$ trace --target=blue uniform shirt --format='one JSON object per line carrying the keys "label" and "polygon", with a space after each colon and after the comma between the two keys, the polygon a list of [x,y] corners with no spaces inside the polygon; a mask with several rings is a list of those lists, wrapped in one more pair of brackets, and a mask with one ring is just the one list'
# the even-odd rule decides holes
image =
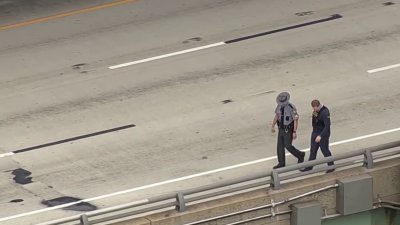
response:
{"label": "blue uniform shirt", "polygon": [[316,133],[323,138],[329,138],[330,134],[330,128],[331,122],[330,117],[330,113],[328,108],[324,106],[322,106],[321,110],[318,112],[313,112],[312,127],[313,125],[313,132]]}
{"label": "blue uniform shirt", "polygon": [[[294,104],[290,103],[286,105],[278,105],[275,111],[275,112],[278,117],[278,121],[279,127],[291,125],[294,121],[299,119],[299,116],[296,108]],[[283,123],[282,121],[283,119]]]}

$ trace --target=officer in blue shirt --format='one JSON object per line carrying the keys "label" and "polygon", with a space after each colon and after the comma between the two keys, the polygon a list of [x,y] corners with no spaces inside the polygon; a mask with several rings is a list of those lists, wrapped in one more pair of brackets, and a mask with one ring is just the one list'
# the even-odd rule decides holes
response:
{"label": "officer in blue shirt", "polygon": [[278,164],[273,167],[275,169],[285,166],[285,148],[293,155],[298,159],[298,163],[304,162],[305,153],[301,151],[296,148],[292,145],[293,140],[297,138],[297,131],[299,115],[298,114],[295,105],[289,102],[290,94],[286,92],[278,94],[276,101],[278,105],[275,111],[275,116],[273,122],[271,130],[273,134],[275,131],[275,126],[278,125],[279,130],[278,134],[277,149]]}
{"label": "officer in blue shirt", "polygon": [[[322,153],[324,157],[328,157],[332,155],[329,146],[329,140],[331,132],[330,130],[331,122],[330,117],[330,113],[329,109],[325,106],[321,104],[319,100],[313,100],[311,104],[313,108],[312,124],[313,128],[311,139],[311,144],[309,160],[315,160],[316,158],[318,149],[321,148]],[[307,171],[312,170],[312,167],[308,167],[300,171]],[[329,173],[334,171],[334,169],[331,169],[326,172]],[[329,162],[328,165],[334,165],[334,162]]]}

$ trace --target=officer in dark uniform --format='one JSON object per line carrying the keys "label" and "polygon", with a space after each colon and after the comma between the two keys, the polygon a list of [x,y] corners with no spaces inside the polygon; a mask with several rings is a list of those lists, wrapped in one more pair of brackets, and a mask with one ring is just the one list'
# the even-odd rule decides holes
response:
{"label": "officer in dark uniform", "polygon": [[304,162],[305,153],[295,148],[292,144],[293,140],[297,138],[297,131],[299,115],[298,114],[295,105],[289,102],[290,94],[286,92],[278,94],[276,101],[278,105],[275,111],[275,116],[273,122],[271,130],[273,134],[275,131],[275,125],[278,125],[279,129],[278,135],[277,148],[278,164],[272,168],[279,168],[285,166],[285,148],[293,155],[298,159],[298,163]]}
{"label": "officer in dark uniform", "polygon": [[[332,155],[329,146],[329,140],[331,132],[330,129],[331,124],[330,115],[329,109],[325,106],[321,104],[319,100],[313,100],[311,104],[313,108],[312,124],[313,128],[311,139],[311,144],[309,160],[315,160],[316,158],[318,149],[321,148],[322,154],[323,152],[324,157],[328,157]],[[302,172],[312,170],[312,167],[308,167],[302,170]],[[329,173],[334,171],[334,169],[331,169],[326,172]],[[329,162],[328,165],[334,165],[334,162]]]}

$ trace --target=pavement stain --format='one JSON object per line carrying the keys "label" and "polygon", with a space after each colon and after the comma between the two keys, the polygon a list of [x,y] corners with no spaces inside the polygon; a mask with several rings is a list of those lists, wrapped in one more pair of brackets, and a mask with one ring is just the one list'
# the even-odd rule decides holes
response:
{"label": "pavement stain", "polygon": [[73,211],[92,211],[97,209],[97,207],[89,203],[85,202],[80,202],[83,200],[75,197],[64,196],[62,197],[56,198],[48,200],[42,201],[42,204],[47,206],[49,207],[53,207],[75,202],[78,203],[64,208],[62,209]]}
{"label": "pavement stain", "polygon": [[252,95],[253,96],[263,95],[276,93],[278,91],[272,90],[270,91],[266,91],[262,92]]}
{"label": "pavement stain", "polygon": [[33,178],[29,175],[33,174],[31,172],[21,168],[19,168],[12,171],[12,175],[14,175],[14,176],[13,180],[17,183],[23,185],[28,184],[33,182],[32,179]]}
{"label": "pavement stain", "polygon": [[186,44],[192,42],[197,42],[202,40],[202,38],[200,37],[193,37],[195,38],[191,38],[184,41],[181,43]]}

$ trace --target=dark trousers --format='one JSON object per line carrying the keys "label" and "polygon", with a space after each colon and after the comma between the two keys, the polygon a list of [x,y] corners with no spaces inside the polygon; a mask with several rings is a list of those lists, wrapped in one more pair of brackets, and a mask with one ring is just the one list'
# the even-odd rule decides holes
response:
{"label": "dark trousers", "polygon": [[297,158],[302,158],[304,153],[295,148],[292,144],[293,140],[293,130],[288,130],[287,132],[283,129],[279,129],[277,145],[277,153],[279,165],[285,166],[285,148],[294,156]]}
{"label": "dark trousers", "polygon": [[[320,142],[320,143],[315,142],[316,137],[320,134],[313,132],[311,136],[311,144],[309,160],[315,160],[317,156],[318,149],[321,148],[322,154],[325,156],[323,157],[328,157],[332,155],[330,150],[329,149],[329,137],[327,138],[322,138]],[[329,162],[328,165],[332,165],[335,163],[333,162]]]}

